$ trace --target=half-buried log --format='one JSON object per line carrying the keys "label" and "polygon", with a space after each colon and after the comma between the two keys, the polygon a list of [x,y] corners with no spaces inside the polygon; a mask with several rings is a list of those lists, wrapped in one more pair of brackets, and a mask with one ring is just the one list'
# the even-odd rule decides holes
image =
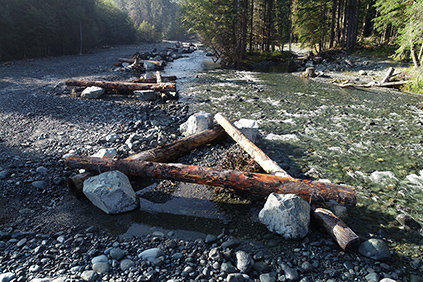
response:
{"label": "half-buried log", "polygon": [[[129,156],[124,160],[138,160],[160,162],[167,162],[175,159],[196,149],[218,140],[226,136],[225,132],[222,127],[216,126],[212,129],[208,129],[196,134],[180,139],[168,144],[164,145]],[[74,175],[68,178],[68,187],[71,192],[75,194],[77,198],[83,198],[84,196],[82,191],[83,187],[83,182],[87,179],[97,174],[96,172],[88,171],[84,173]]]}
{"label": "half-buried log", "polygon": [[271,159],[259,148],[253,143],[239,130],[235,127],[221,114],[217,113],[214,118],[237,143],[268,173],[279,176],[287,178],[292,178],[289,174],[282,169],[276,162]]}
{"label": "half-buried log", "polygon": [[176,83],[141,83],[123,82],[101,81],[96,81],[74,80],[67,80],[65,85],[72,86],[84,86],[88,87],[93,86],[97,86],[106,89],[113,89],[133,91],[136,90],[155,90],[160,92],[169,91],[176,91]]}
{"label": "half-buried log", "polygon": [[333,200],[343,205],[354,206],[357,202],[355,189],[350,186],[337,185],[332,183],[322,183],[283,177],[272,175],[246,172],[231,170],[223,170],[194,166],[178,164],[168,164],[131,160],[121,160],[87,157],[69,157],[65,161],[68,166],[72,168],[81,168],[92,171],[103,171],[118,170],[128,175],[165,179],[215,186],[249,192],[262,196],[266,196],[271,193],[288,194],[296,194],[301,197],[309,203],[320,204]]}
{"label": "half-buried log", "polygon": [[320,208],[316,208],[313,213],[314,218],[323,225],[325,229],[338,244],[342,249],[349,252],[357,250],[360,243],[360,239],[358,235],[353,232],[346,224],[329,210]]}
{"label": "half-buried log", "polygon": [[[138,78],[131,80],[131,82],[136,83],[158,83],[156,76],[151,78]],[[175,76],[162,76],[162,81],[165,82],[169,81],[173,81],[177,80],[177,77]]]}

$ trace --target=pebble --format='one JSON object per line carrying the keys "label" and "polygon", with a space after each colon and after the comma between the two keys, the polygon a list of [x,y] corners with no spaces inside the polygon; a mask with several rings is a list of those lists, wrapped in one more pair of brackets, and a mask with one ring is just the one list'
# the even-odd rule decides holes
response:
{"label": "pebble", "polygon": [[33,184],[32,185],[37,188],[42,189],[46,187],[47,185],[48,184],[44,181],[35,181],[31,183]]}
{"label": "pebble", "polygon": [[135,266],[135,262],[133,260],[129,259],[123,259],[120,264],[120,269],[123,271],[125,271]]}
{"label": "pebble", "polygon": [[94,270],[87,270],[83,272],[82,271],[81,278],[85,281],[89,282],[91,281],[95,281],[97,279],[98,275]]}
{"label": "pebble", "polygon": [[112,259],[119,260],[121,260],[124,256],[124,251],[122,249],[118,248],[112,248],[110,251],[110,255]]}

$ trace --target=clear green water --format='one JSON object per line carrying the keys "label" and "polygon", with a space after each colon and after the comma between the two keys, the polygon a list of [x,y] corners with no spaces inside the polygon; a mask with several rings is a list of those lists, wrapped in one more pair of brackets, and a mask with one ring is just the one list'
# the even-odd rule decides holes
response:
{"label": "clear green water", "polygon": [[[200,72],[181,89],[181,94],[192,103],[191,108],[192,112],[203,111],[214,113],[221,112],[229,119],[252,118],[259,122],[262,137],[255,143],[294,177],[317,179],[327,179],[336,183],[344,183],[356,187],[358,196],[358,206],[350,211],[357,225],[366,224],[368,228],[367,232],[396,232],[398,225],[394,217],[400,213],[408,213],[422,225],[423,221],[423,112],[420,108],[423,104],[423,96],[390,91],[374,91],[351,89],[341,89],[332,85],[301,78],[285,73],[264,73],[216,69]],[[415,232],[417,242],[423,238]]]}

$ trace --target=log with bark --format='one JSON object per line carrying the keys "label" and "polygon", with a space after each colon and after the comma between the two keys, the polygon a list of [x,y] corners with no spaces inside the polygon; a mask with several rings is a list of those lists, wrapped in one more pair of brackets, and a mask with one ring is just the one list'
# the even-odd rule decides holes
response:
{"label": "log with bark", "polygon": [[[131,82],[136,83],[158,83],[157,79],[156,77],[148,78],[141,78],[143,77],[131,80]],[[177,77],[175,76],[162,76],[162,81],[165,82],[173,81],[177,80]]]}
{"label": "log with bark", "polygon": [[325,229],[330,235],[338,244],[342,249],[348,252],[357,250],[360,243],[360,239],[358,235],[353,232],[345,223],[329,210],[321,208],[316,208],[313,212],[313,216]]}
{"label": "log with bark", "polygon": [[194,166],[178,164],[167,164],[134,160],[121,160],[87,157],[69,157],[65,161],[68,166],[72,168],[82,168],[91,171],[99,171],[103,172],[113,170],[118,170],[128,175],[155,178],[173,180],[215,186],[253,193],[262,197],[274,193],[284,194],[291,193],[296,194],[301,197],[309,203],[320,204],[333,200],[343,205],[351,206],[355,206],[357,201],[355,189],[350,186],[339,185],[331,183],[315,182],[265,174],[253,173],[231,170],[223,170]]}
{"label": "log with bark", "polygon": [[[124,160],[139,160],[159,162],[167,162],[175,159],[196,149],[216,141],[226,136],[225,132],[220,126],[216,126],[212,129],[208,129],[196,134],[180,139],[168,144],[161,146],[129,156]],[[77,198],[83,198],[85,197],[82,191],[83,187],[83,182],[90,177],[99,174],[96,172],[89,171],[84,173],[75,175],[68,178],[68,187],[71,192],[75,194]]]}
{"label": "log with bark", "polygon": [[65,85],[72,86],[83,86],[87,87],[92,86],[97,86],[109,90],[114,89],[131,91],[138,90],[155,90],[160,92],[169,91],[176,91],[176,83],[139,83],[123,82],[101,81],[96,81],[74,80],[67,80]]}

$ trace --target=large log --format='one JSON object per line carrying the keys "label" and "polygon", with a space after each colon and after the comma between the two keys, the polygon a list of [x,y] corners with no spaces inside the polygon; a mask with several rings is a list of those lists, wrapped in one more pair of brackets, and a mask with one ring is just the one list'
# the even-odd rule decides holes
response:
{"label": "large log", "polygon": [[380,82],[381,86],[382,85],[386,83],[390,81],[389,80],[394,71],[394,68],[393,67],[389,67],[384,77]]}
{"label": "large log", "polygon": [[239,130],[235,127],[234,127],[222,114],[218,113],[214,116],[216,120],[225,130],[248,154],[267,172],[271,174],[287,178],[292,178],[289,174],[282,169],[276,162],[271,159],[259,148],[253,143]]}
{"label": "large log", "polygon": [[353,232],[346,224],[329,210],[320,208],[316,208],[313,212],[313,216],[318,222],[322,224],[325,229],[338,244],[342,249],[349,252],[357,250],[360,243],[360,239],[358,235]]}
{"label": "large log", "polygon": [[[129,156],[124,160],[138,160],[160,162],[166,162],[171,161],[179,157],[205,145],[216,141],[222,138],[226,135],[224,130],[220,126],[216,126],[212,129],[208,129],[194,135],[179,139],[171,143],[164,145]],[[77,174],[68,178],[68,187],[71,192],[75,194],[77,198],[83,198],[84,196],[82,191],[83,187],[83,182],[87,179],[97,174],[96,172],[88,171],[81,174]]]}
{"label": "large log", "polygon": [[[140,78],[134,79],[130,82],[137,83],[158,83],[156,76],[151,78]],[[162,76],[162,81],[164,82],[173,81],[177,80],[177,77],[175,76]]]}
{"label": "large log", "polygon": [[106,89],[114,89],[134,91],[135,90],[155,90],[160,92],[167,91],[176,91],[176,83],[141,83],[123,82],[101,81],[96,81],[74,80],[67,80],[65,85],[72,86],[86,86],[84,87],[97,86]]}
{"label": "large log", "polygon": [[209,168],[178,164],[167,164],[134,160],[121,160],[87,157],[69,157],[65,161],[68,166],[72,168],[82,168],[92,171],[103,171],[118,170],[128,175],[166,179],[215,186],[249,192],[263,197],[273,193],[285,194],[290,193],[297,194],[309,203],[320,204],[333,200],[343,205],[355,206],[357,200],[355,189],[350,186],[337,185],[332,183],[322,183],[283,177],[272,175],[246,172],[231,170],[220,170]]}

